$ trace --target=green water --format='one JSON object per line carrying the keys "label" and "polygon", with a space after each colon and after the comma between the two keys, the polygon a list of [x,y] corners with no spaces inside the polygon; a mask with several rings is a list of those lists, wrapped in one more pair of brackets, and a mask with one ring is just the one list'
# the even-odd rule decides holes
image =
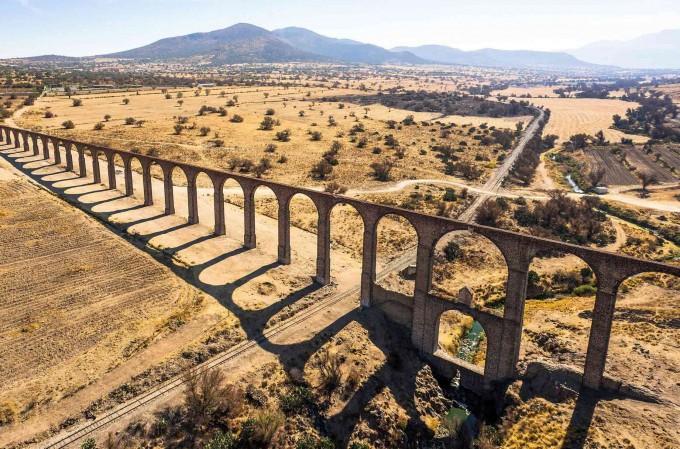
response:
{"label": "green water", "polygon": [[483,329],[480,323],[476,320],[460,342],[459,349],[456,357],[467,362],[472,363],[474,357],[479,349],[480,342],[482,337]]}

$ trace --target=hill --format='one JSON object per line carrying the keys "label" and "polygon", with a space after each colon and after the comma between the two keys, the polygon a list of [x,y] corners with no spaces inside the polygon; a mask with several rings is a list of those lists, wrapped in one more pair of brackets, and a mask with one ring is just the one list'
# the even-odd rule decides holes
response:
{"label": "hill", "polygon": [[268,30],[253,25],[241,23],[227,28],[205,33],[197,33],[181,36],[162,39],[149,45],[126,51],[106,55],[102,57],[134,59],[173,59],[199,57],[207,57],[214,63],[232,64],[237,63],[266,63],[300,61],[321,61],[323,57],[302,51],[284,42]]}
{"label": "hill", "polygon": [[289,27],[273,31],[273,34],[299,50],[324,56],[334,60],[357,63],[376,64],[396,63],[419,64],[427,62],[412,53],[405,51],[393,52],[378,46],[359,42],[347,39],[339,39],[327,37],[303,28]]}
{"label": "hill", "polygon": [[586,61],[615,65],[628,68],[671,69],[680,69],[680,29],[667,30],[656,33],[644,35],[628,41],[599,41],[569,52],[575,56]]}
{"label": "hill", "polygon": [[426,45],[417,47],[395,47],[392,51],[408,51],[423,59],[445,64],[455,64],[494,67],[561,69],[597,68],[597,65],[580,60],[573,56],[562,52],[552,52],[521,50],[507,50],[485,49],[470,51],[465,51],[455,48],[439,45]]}

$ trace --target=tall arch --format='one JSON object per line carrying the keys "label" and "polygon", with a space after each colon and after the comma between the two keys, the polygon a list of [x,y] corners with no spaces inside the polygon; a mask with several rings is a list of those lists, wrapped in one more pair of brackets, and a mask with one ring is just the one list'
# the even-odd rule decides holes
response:
{"label": "tall arch", "polygon": [[430,292],[435,295],[450,300],[463,300],[470,306],[483,307],[495,309],[502,309],[505,298],[508,275],[508,267],[502,251],[488,238],[474,231],[452,231],[439,238],[434,247],[431,259],[432,267],[432,278],[430,288]]}
{"label": "tall arch", "polygon": [[418,234],[415,226],[405,216],[389,213],[380,216],[375,224],[376,230],[376,254],[378,269],[376,277],[378,286],[388,291],[394,291],[409,296],[413,296],[415,292],[415,278],[417,270],[417,266],[410,266],[396,273],[388,269],[390,264],[408,251],[412,251],[418,245]]}
{"label": "tall arch", "polygon": [[[674,380],[678,365],[671,356],[680,348],[678,344],[680,316],[680,276],[656,272],[645,272],[628,277],[621,282],[616,291],[616,299],[611,321],[611,329],[604,359],[603,374],[607,377],[615,380],[664,392],[672,391],[676,386]],[[632,365],[637,369],[631,370]]]}
{"label": "tall arch", "polygon": [[357,266],[361,267],[363,261],[364,241],[366,234],[366,226],[363,217],[356,207],[347,202],[339,202],[334,204],[329,214],[331,250],[330,271],[332,277],[338,279],[338,282],[350,284],[361,283],[362,269],[357,270]]}
{"label": "tall arch", "polygon": [[589,338],[592,326],[591,321],[582,311],[592,314],[595,303],[595,295],[599,282],[593,268],[576,254],[552,250],[539,252],[531,259],[527,279],[526,297],[522,318],[522,332],[517,370],[522,371],[531,361],[542,360],[570,366],[577,372],[584,372]]}

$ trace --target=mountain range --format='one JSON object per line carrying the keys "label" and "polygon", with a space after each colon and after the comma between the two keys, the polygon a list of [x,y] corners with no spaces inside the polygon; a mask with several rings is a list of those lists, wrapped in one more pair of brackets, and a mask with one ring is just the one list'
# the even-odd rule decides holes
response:
{"label": "mountain range", "polygon": [[644,35],[628,41],[599,41],[569,52],[575,56],[585,61],[594,62],[629,68],[645,69],[680,69],[680,29],[667,30],[656,33]]}
{"label": "mountain range", "polygon": [[[388,50],[379,46],[352,40],[327,37],[303,28],[291,27],[271,31],[249,24],[241,23],[219,30],[166,38],[135,49],[103,55],[97,57],[145,60],[202,59],[217,64],[305,62],[336,62],[370,64],[449,64],[502,68],[561,69],[606,69],[612,66],[639,68],[680,68],[680,30],[662,32],[655,35],[648,35],[629,42],[601,42],[568,52],[549,52],[543,51],[486,49],[467,51],[440,45],[426,45],[415,47],[397,47]],[[53,60],[58,56],[50,55],[48,59]],[[35,60],[41,57],[29,58]]]}
{"label": "mountain range", "polygon": [[408,48],[397,48],[390,50],[374,45],[347,39],[330,38],[303,28],[291,27],[270,31],[250,24],[240,23],[224,29],[203,33],[197,33],[163,39],[139,48],[100,56],[110,58],[168,60],[166,59],[206,58],[216,64],[293,62],[336,62],[374,64],[454,64],[497,67],[522,67],[555,69],[594,68],[594,64],[584,62],[564,53],[496,50],[489,49],[469,52],[442,46],[428,46]]}
{"label": "mountain range", "polygon": [[562,52],[553,52],[518,50],[506,50],[486,49],[467,51],[440,45],[426,45],[417,47],[396,47],[392,51],[409,52],[423,59],[448,64],[470,65],[490,67],[544,68],[548,69],[555,68],[575,69],[580,68],[594,68],[596,64],[585,62],[569,54]]}

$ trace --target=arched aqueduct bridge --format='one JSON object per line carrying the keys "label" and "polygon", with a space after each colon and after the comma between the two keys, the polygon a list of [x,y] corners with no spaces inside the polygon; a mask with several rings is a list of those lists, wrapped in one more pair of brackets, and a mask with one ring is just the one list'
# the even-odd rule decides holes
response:
{"label": "arched aqueduct bridge", "polygon": [[[278,202],[278,262],[288,265],[291,261],[290,230],[290,200],[297,194],[305,195],[313,201],[318,211],[316,281],[322,285],[330,282],[330,215],[334,205],[345,204],[353,206],[363,219],[364,226],[360,298],[362,307],[377,306],[386,311],[388,317],[410,328],[411,339],[416,348],[442,372],[452,374],[459,370],[462,385],[474,391],[485,392],[516,378],[529,268],[533,258],[540,252],[548,251],[573,254],[589,265],[597,279],[597,290],[582,381],[585,386],[596,390],[605,386],[604,372],[618,288],[623,281],[636,274],[654,272],[680,276],[680,267],[626,256],[441,217],[431,216],[408,210],[366,202],[361,200],[198,166],[80,142],[36,132],[0,125],[0,141],[39,156],[41,149],[44,159],[50,159],[50,145],[56,164],[62,164],[61,152],[54,149],[65,148],[66,170],[74,170],[73,157],[78,157],[80,177],[87,177],[85,158],[87,152],[91,157],[94,183],[102,183],[100,162],[105,162],[109,188],[116,189],[116,169],[114,158],[119,155],[123,162],[126,196],[133,195],[131,162],[136,158],[142,167],[144,205],[153,205],[151,166],[156,163],[163,170],[164,182],[165,214],[174,214],[172,171],[178,168],[184,172],[187,180],[189,224],[199,223],[196,178],[202,172],[212,180],[214,191],[215,236],[225,234],[224,194],[222,188],[228,179],[237,181],[244,193],[244,244],[248,249],[256,246],[255,223],[255,190],[263,185],[273,190]],[[503,255],[508,268],[505,303],[502,315],[472,307],[463,302],[446,300],[431,294],[432,272],[435,246],[442,237],[453,231],[471,231],[492,241]],[[414,297],[384,290],[376,283],[377,224],[382,217],[389,214],[404,217],[417,232],[417,253]],[[455,310],[471,316],[481,324],[487,336],[487,352],[484,369],[448,356],[438,350],[439,321],[443,312]]]}

